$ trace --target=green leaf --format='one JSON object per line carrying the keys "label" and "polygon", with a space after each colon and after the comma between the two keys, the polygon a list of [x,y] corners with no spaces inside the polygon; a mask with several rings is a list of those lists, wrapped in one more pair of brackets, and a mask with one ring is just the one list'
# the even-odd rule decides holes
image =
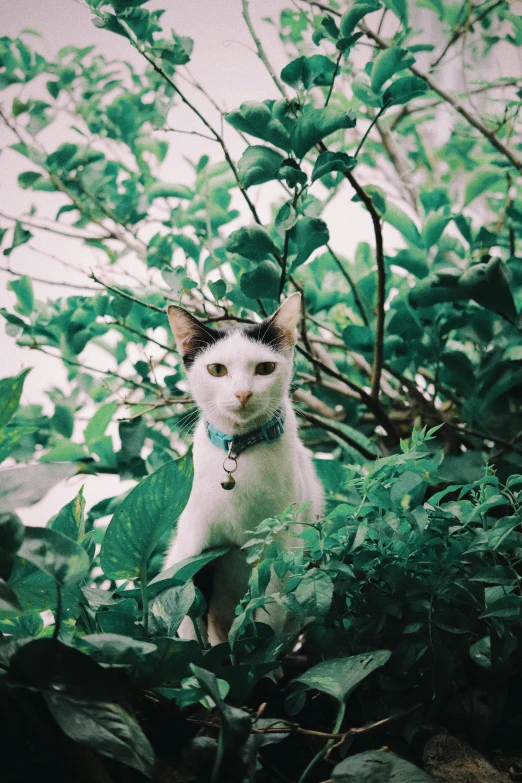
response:
{"label": "green leaf", "polygon": [[[231,551],[231,547],[227,546],[223,547],[218,547],[209,549],[197,556],[191,557],[179,562],[157,575],[149,584],[148,589],[149,597],[153,597],[173,584],[180,584],[188,581],[203,568],[210,563]],[[125,591],[126,596],[129,591]]]}
{"label": "green leaf", "polygon": [[279,170],[284,159],[281,154],[267,147],[255,145],[247,148],[238,163],[238,173],[243,187],[247,188],[251,186],[261,184],[276,179]]}
{"label": "green leaf", "polygon": [[192,481],[192,457],[190,451],[182,458],[167,464],[146,478],[128,495],[117,509],[107,528],[102,544],[100,555],[100,564],[106,576],[111,579],[133,579],[141,577],[154,548],[169,529],[173,531],[179,516],[186,504],[190,493]]}
{"label": "green leaf", "polygon": [[340,23],[340,32],[343,37],[349,37],[354,31],[356,27],[366,14],[371,13],[380,9],[382,5],[376,0],[357,0],[352,6],[342,17]]}
{"label": "green leaf", "polygon": [[182,184],[168,183],[160,181],[155,181],[146,191],[149,204],[156,198],[167,198],[171,197],[190,200],[190,199],[194,198],[194,192],[186,185]]}
{"label": "green leaf", "polygon": [[505,191],[506,181],[505,174],[502,170],[497,168],[493,169],[486,169],[481,167],[473,175],[466,186],[465,195],[465,206],[469,205],[473,200],[485,192],[492,189]]}
{"label": "green leaf", "polygon": [[133,666],[139,664],[144,656],[148,655],[157,650],[156,644],[134,639],[123,635],[111,633],[89,634],[81,637],[77,642],[91,654],[95,652],[94,658],[103,664],[115,666]]}
{"label": "green leaf", "polygon": [[362,78],[355,78],[352,83],[352,91],[355,97],[365,105],[377,108],[382,108],[382,97],[374,94],[366,80]]}
{"label": "green leaf", "polygon": [[314,251],[320,247],[328,243],[330,237],[328,228],[325,222],[319,218],[305,217],[301,217],[289,233],[292,250],[296,253],[296,257],[293,261],[291,267],[291,271],[293,271],[305,262]]}
{"label": "green leaf", "polygon": [[189,667],[192,663],[202,664],[203,657],[200,645],[195,641],[191,640],[173,639],[157,636],[154,642],[158,649],[148,655],[135,672],[135,677],[142,686],[149,687],[178,687],[181,681],[191,674]]}
{"label": "green leaf", "polygon": [[26,376],[31,370],[27,369],[17,376],[0,379],[0,398],[1,402],[0,409],[0,428],[3,428],[9,421],[18,407]]}
{"label": "green leaf", "polygon": [[[3,251],[5,256],[9,256],[15,248],[19,246],[28,242],[32,238],[33,234],[29,231],[23,228],[20,221],[16,221],[13,237],[13,239],[11,247],[7,248]],[[10,282],[7,286],[12,287]],[[16,290],[14,287],[12,290]],[[17,281],[11,281],[14,282],[19,282]]]}
{"label": "green leaf", "polygon": [[444,231],[451,219],[451,216],[439,215],[430,215],[426,222],[422,233],[422,237],[425,248],[428,249],[438,242]]}
{"label": "green leaf", "polygon": [[409,762],[388,751],[365,751],[345,759],[334,768],[332,775],[332,783],[434,783],[434,779],[423,771]]}
{"label": "green leaf", "polygon": [[83,446],[66,439],[62,439],[52,449],[41,457],[40,461],[44,463],[49,462],[82,461],[88,458]]}
{"label": "green leaf", "polygon": [[243,227],[231,233],[226,243],[226,248],[228,252],[235,253],[254,261],[261,261],[267,258],[271,254],[277,252],[277,248],[264,228],[254,224],[253,226]]}
{"label": "green leaf", "polygon": [[85,535],[85,523],[84,519],[85,505],[85,501],[82,487],[75,498],[63,507],[47,524],[47,528],[58,532],[77,542]]}
{"label": "green leaf", "polygon": [[24,540],[19,550],[18,555],[33,564],[46,574],[54,579],[61,585],[72,584],[80,581],[87,575],[89,568],[89,560],[84,548],[60,533],[48,528],[26,528]]}
{"label": "green leaf", "polygon": [[389,86],[385,91],[383,95],[383,102],[384,106],[388,106],[404,104],[413,99],[424,95],[427,91],[427,85],[423,80],[415,76],[406,76],[398,79]]}
{"label": "green leaf", "polygon": [[241,275],[240,282],[241,291],[248,297],[252,299],[264,299],[277,300],[279,295],[280,273],[273,263],[267,261],[263,261],[257,265],[255,269],[249,272],[245,272]]}
{"label": "green leaf", "polygon": [[236,129],[271,143],[275,146],[288,152],[291,148],[290,136],[284,125],[273,115],[270,106],[265,103],[248,102],[241,104],[240,108],[225,115],[225,119]]}
{"label": "green leaf", "polygon": [[407,26],[408,24],[408,0],[383,0],[384,4],[394,12],[402,23]]}
{"label": "green leaf", "polygon": [[221,732],[225,750],[231,750],[241,748],[249,737],[252,724],[251,716],[246,712],[237,708],[231,707],[224,702],[221,696],[217,679],[214,674],[193,664],[190,667],[203,691],[212,698],[221,716]]}
{"label": "green leaf", "polygon": [[325,661],[313,667],[292,682],[300,682],[310,688],[316,689],[328,694],[340,703],[344,703],[356,686],[375,670],[385,664],[389,659],[392,653],[388,650],[379,650],[363,654]]}
{"label": "green leaf", "polygon": [[152,631],[162,636],[171,637],[175,635],[182,621],[187,615],[195,600],[195,588],[192,582],[188,582],[183,585],[173,586],[161,592],[151,601],[149,608]]}
{"label": "green leaf", "polygon": [[374,93],[378,94],[385,83],[389,79],[396,73],[406,69],[415,62],[415,58],[407,50],[397,47],[391,47],[379,53],[374,62],[371,73],[371,87]]}
{"label": "green leaf", "polygon": [[393,204],[388,203],[384,217],[385,221],[396,228],[410,243],[420,247],[423,245],[421,237],[417,228],[412,220],[401,210]]}
{"label": "green leaf", "polygon": [[350,350],[357,351],[364,353],[373,353],[375,341],[375,332],[371,327],[361,326],[350,324],[343,331],[342,335],[344,343]]}
{"label": "green leaf", "polygon": [[307,90],[315,86],[330,86],[334,77],[336,66],[334,62],[328,58],[322,55],[313,55],[310,57],[300,57],[290,63],[282,70],[280,75],[282,80],[288,85],[297,89],[301,84]]}
{"label": "green leaf", "polygon": [[108,425],[112,420],[116,413],[118,408],[118,404],[115,400],[100,407],[89,421],[84,431],[84,438],[87,445],[90,445],[98,440],[103,436]]}
{"label": "green leaf", "polygon": [[208,286],[216,302],[220,301],[221,299],[225,297],[227,289],[225,281],[221,279],[214,281],[209,281]]}
{"label": "green leaf", "polygon": [[[4,580],[0,578],[0,619],[4,619],[18,615],[23,611],[22,607],[15,593],[9,585]],[[1,630],[5,631],[7,629],[3,628]]]}
{"label": "green leaf", "polygon": [[14,555],[19,549],[22,543],[25,533],[25,529],[18,516],[11,512],[2,512],[0,515],[0,554]]}
{"label": "green leaf", "polygon": [[74,416],[69,408],[60,404],[56,404],[54,414],[51,420],[53,428],[57,432],[66,438],[70,438],[72,436],[74,428]]}
{"label": "green leaf", "polygon": [[355,166],[357,162],[355,158],[342,152],[335,152],[325,151],[319,155],[315,162],[312,177],[312,183],[327,174],[335,171],[346,172],[351,171]]}
{"label": "green leaf", "polygon": [[320,109],[311,109],[301,114],[296,124],[292,130],[292,147],[298,158],[303,158],[311,148],[324,138],[338,130],[352,128],[356,125],[356,117],[351,111],[345,112],[338,109],[328,107]]}
{"label": "green leaf", "polygon": [[30,316],[34,309],[34,297],[32,283],[29,277],[23,274],[19,279],[10,281],[8,284],[8,288],[14,292],[17,298],[17,303],[15,308],[21,315]]}
{"label": "green leaf", "polygon": [[307,616],[324,617],[328,612],[332,602],[334,585],[331,579],[325,571],[315,568],[311,568],[305,575],[298,585],[294,594],[296,599],[303,609]]}

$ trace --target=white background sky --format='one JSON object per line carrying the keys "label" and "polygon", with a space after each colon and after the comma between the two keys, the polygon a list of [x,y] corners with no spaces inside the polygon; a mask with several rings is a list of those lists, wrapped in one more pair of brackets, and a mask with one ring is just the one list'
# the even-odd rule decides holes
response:
{"label": "white background sky", "polygon": [[[147,8],[167,8],[161,22],[167,32],[173,27],[178,34],[194,37],[195,45],[190,67],[192,73],[224,110],[231,110],[244,101],[280,97],[274,85],[255,53],[252,41],[241,14],[241,0],[153,0]],[[41,39],[29,37],[25,40],[52,60],[61,47],[70,44],[81,46],[93,45],[108,58],[126,59],[142,70],[144,62],[124,38],[93,27],[89,9],[78,0],[2,0],[0,7],[0,33],[15,37],[23,28],[33,28],[43,34]],[[98,262],[95,253],[73,240],[63,239],[46,232],[35,231],[35,238],[12,254],[12,265],[16,271],[51,280],[83,284],[82,276],[43,255],[40,251],[55,255],[85,270]],[[44,404],[45,412],[52,413],[53,406],[42,393],[54,384],[67,392],[66,371],[60,361],[19,348],[5,335],[2,324],[0,328],[0,376],[16,375],[24,367],[33,367],[25,385],[22,402]],[[38,213],[53,219],[63,197],[53,194],[37,194],[19,189],[16,184],[17,174],[32,167],[23,157],[5,148],[0,158],[0,212],[15,216],[21,215],[33,203],[38,204]],[[88,505],[111,494],[116,494],[132,484],[110,476],[73,479],[57,486],[41,502],[19,512],[26,523],[42,525],[77,492],[79,484],[85,482]],[[334,248],[349,257],[360,240],[373,241],[370,221],[358,205],[350,203],[351,195],[348,191],[328,208],[326,215]],[[221,160],[220,147],[197,137],[177,135],[169,137],[171,148],[161,176],[168,181],[190,183],[190,170],[183,160],[184,155],[196,160],[202,154],[210,154],[214,160]],[[280,71],[288,61],[275,27],[262,20],[268,16],[277,22],[281,9],[291,6],[290,0],[251,0],[252,19],[276,71]],[[53,125],[37,137],[49,151],[67,140],[76,140],[67,135],[66,125]],[[180,106],[168,118],[173,127],[202,130],[196,119]],[[45,299],[71,294],[71,289],[35,283],[36,298]],[[12,308],[15,298],[5,287],[8,276],[0,271],[0,305]],[[508,75],[521,74],[521,67],[511,46],[509,63],[494,64]],[[243,144],[235,133],[226,130],[227,138],[233,156],[237,161],[243,150]],[[13,97],[21,92],[17,85],[0,94],[0,103],[9,109]],[[26,94],[47,100],[43,78],[36,89],[30,85]],[[386,226],[385,241],[389,247],[401,245],[394,229]],[[11,133],[0,127],[0,148],[16,141]],[[207,116],[218,122],[204,99],[197,95],[194,100]],[[442,76],[445,84],[455,82],[456,66],[450,64]],[[102,368],[99,357],[88,348],[81,358]],[[423,38],[438,35],[434,27]],[[423,16],[433,25],[435,16]],[[437,135],[446,133],[445,127],[439,127]],[[0,226],[9,225],[0,217]],[[235,206],[244,209],[238,200]],[[6,265],[1,255],[0,265]]]}

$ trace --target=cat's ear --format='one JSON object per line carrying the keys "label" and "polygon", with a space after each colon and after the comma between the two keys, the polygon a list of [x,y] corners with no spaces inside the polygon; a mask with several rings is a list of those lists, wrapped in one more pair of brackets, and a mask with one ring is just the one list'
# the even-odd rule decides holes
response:
{"label": "cat's ear", "polygon": [[212,344],[216,341],[216,335],[213,329],[206,326],[186,310],[176,305],[170,305],[168,308],[168,316],[171,328],[175,338],[177,348],[186,365],[191,361],[198,352]]}
{"label": "cat's ear", "polygon": [[270,318],[270,322],[276,327],[280,334],[280,338],[284,346],[290,349],[294,347],[297,340],[297,324],[299,319],[301,308],[301,294],[296,292],[285,300]]}

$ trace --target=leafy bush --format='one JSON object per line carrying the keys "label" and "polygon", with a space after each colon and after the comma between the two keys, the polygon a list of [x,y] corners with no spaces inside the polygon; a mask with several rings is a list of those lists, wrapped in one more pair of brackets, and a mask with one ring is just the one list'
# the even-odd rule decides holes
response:
{"label": "leafy bush", "polygon": [[[20,39],[0,38],[0,78],[12,110],[0,112],[13,137],[9,148],[31,164],[17,180],[37,201],[28,214],[9,217],[0,232],[16,305],[1,309],[10,339],[65,363],[71,393],[53,387],[46,393],[53,409],[19,404],[27,371],[0,384],[0,497],[0,707],[3,719],[3,769],[6,780],[19,781],[49,770],[55,780],[69,780],[81,768],[91,780],[273,781],[428,780],[418,767],[426,738],[443,728],[466,735],[482,749],[514,741],[519,727],[522,539],[521,277],[518,253],[521,218],[520,79],[501,73],[456,95],[441,86],[441,67],[459,46],[468,69],[503,60],[520,46],[520,20],[506,2],[484,4],[358,0],[339,10],[336,3],[283,8],[278,29],[290,59],[279,75],[274,72],[243,1],[243,17],[279,96],[246,104],[222,116],[198,108],[205,89],[180,78],[192,52],[192,40],[160,30],[161,12],[117,0],[88,0],[96,26],[126,38],[146,67],[108,60],[90,48],[65,47],[52,61]],[[274,309],[282,294],[295,289],[305,294],[293,396],[304,417],[301,433],[327,491],[326,518],[295,530],[295,546],[282,551],[277,535],[300,521],[293,506],[262,523],[245,544],[253,572],[227,643],[212,648],[176,637],[187,614],[197,626],[206,609],[198,575],[228,550],[221,547],[162,572],[163,553],[192,485],[189,426],[194,412],[166,328],[165,305],[175,300],[210,322],[254,320]],[[103,473],[137,481],[130,493],[105,499],[86,512],[82,491],[43,528],[24,528],[14,512],[69,475]],[[44,255],[47,232],[68,236],[88,280],[72,296],[41,302],[32,289],[46,279],[15,272],[27,248]],[[191,166],[191,184],[171,182],[166,169],[170,122],[183,103],[210,153]],[[375,240],[339,253],[330,237],[328,206],[346,202],[371,227]],[[282,605],[295,623],[290,631],[275,635],[254,613],[273,601]],[[419,7],[445,30],[436,51],[420,31]],[[438,147],[431,132],[446,111],[452,127]],[[266,594],[272,569],[284,580],[285,592]],[[257,206],[258,187],[267,185],[270,210]],[[64,144],[47,130],[69,124]],[[43,218],[42,203],[55,210],[52,222]],[[49,99],[36,98],[43,79]]]}

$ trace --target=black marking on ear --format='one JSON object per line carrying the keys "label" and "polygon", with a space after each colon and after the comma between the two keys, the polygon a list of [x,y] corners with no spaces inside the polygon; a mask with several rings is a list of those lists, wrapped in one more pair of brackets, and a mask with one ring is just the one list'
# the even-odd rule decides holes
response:
{"label": "black marking on ear", "polygon": [[282,353],[287,345],[284,334],[273,321],[273,317],[269,317],[260,323],[243,327],[243,333],[251,339],[264,344],[276,351]]}
{"label": "black marking on ear", "polygon": [[225,333],[219,330],[200,325],[200,328],[196,331],[190,341],[189,348],[185,352],[182,357],[183,362],[186,369],[190,369],[198,355],[224,337]]}

